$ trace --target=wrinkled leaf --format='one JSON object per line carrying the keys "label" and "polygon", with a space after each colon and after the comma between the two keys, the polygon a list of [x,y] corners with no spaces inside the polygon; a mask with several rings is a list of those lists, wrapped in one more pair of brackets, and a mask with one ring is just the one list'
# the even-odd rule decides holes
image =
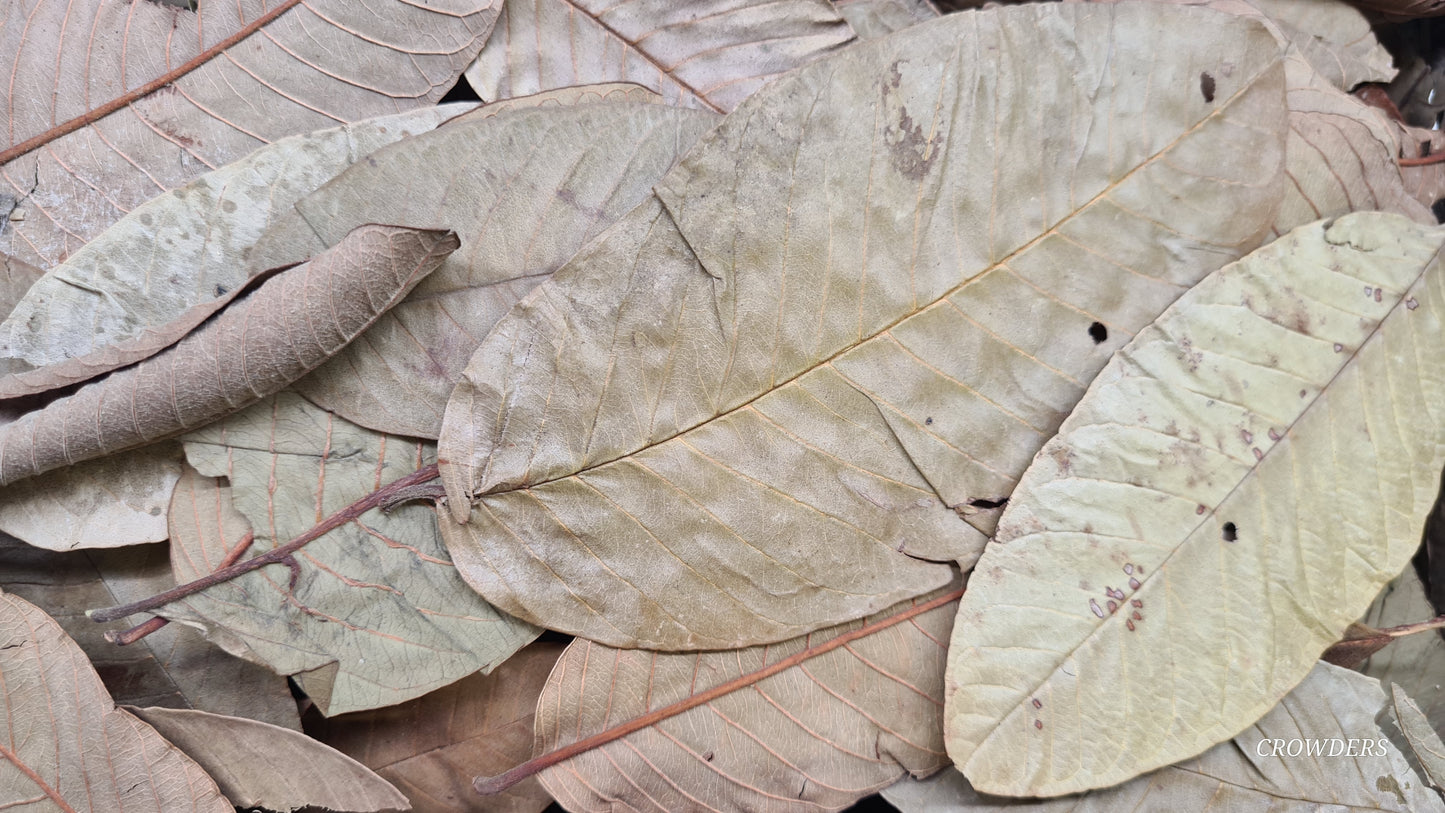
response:
{"label": "wrinkled leaf", "polygon": [[[949,753],[976,788],[1011,795],[1054,795],[1110,785],[1196,753],[1239,732],[1287,693],[1410,558],[1435,495],[1445,454],[1445,355],[1440,352],[1445,293],[1438,257],[1445,233],[1386,214],[1360,213],[1301,228],[1199,283],[1114,358],[1022,479],[960,607],[949,663]],[[1033,700],[1050,710],[1040,718]]]}
{"label": "wrinkled leaf", "polygon": [[290,248],[299,259],[338,241],[354,226],[379,221],[421,224],[456,231],[464,248],[451,255],[410,297],[383,317],[358,340],[297,386],[310,400],[366,427],[395,434],[436,438],[447,399],[477,345],[511,306],[570,258],[587,241],[633,208],[686,149],[717,122],[714,114],[645,103],[595,102],[581,94],[568,106],[555,97],[543,109],[516,109],[503,115],[469,116],[376,152],[297,204],[299,215],[309,223],[313,242]]}
{"label": "wrinkled leaf", "polygon": [[[163,616],[203,626],[213,641],[236,654],[265,663],[279,673],[291,675],[325,715],[390,705],[414,698],[480,670],[488,671],[532,639],[538,630],[495,611],[461,581],[443,549],[431,506],[412,503],[385,514],[377,509],[313,542],[296,555],[298,575],[293,589],[287,566],[275,564],[161,609]],[[185,437],[188,459],[205,477],[183,476],[171,514],[177,580],[190,580],[211,571],[236,544],[246,518],[256,537],[251,552],[256,555],[292,539],[335,511],[430,462],[430,446],[365,430],[323,411],[289,391]]]}
{"label": "wrinkled leaf", "polygon": [[[1255,244],[1276,201],[1284,115],[1279,51],[1263,29],[1211,11],[1138,4],[1024,6],[938,19],[812,63],[765,87],[708,136],[658,185],[657,198],[638,207],[502,319],[476,353],[447,407],[438,456],[454,522],[441,522],[449,549],[468,582],[506,612],[604,643],[662,649],[731,647],[784,639],[875,611],[943,584],[950,569],[921,559],[974,560],[1016,478],[1112,351],[1202,275]],[[1080,47],[1054,50],[1040,43],[1055,36],[1076,37]],[[1199,76],[1217,70],[1215,97],[1204,100]]]}
{"label": "wrinkled leaf", "polygon": [[[699,809],[698,799],[715,811],[803,811],[839,809],[909,773],[922,776],[946,765],[941,728],[942,667],[954,601],[850,643],[557,765],[540,774],[543,785],[568,811],[609,811],[617,798],[645,798],[660,810]],[[537,753],[552,750],[749,673],[922,602],[912,600],[871,617],[778,644],[731,651],[684,654],[615,649],[583,640],[573,641],[554,669],[537,705]]]}
{"label": "wrinkled leaf", "polygon": [[24,480],[0,489],[0,529],[33,545],[59,551],[83,548],[114,547],[162,541],[168,538],[166,509],[180,472],[180,449],[174,445],[156,444],[120,457],[100,458]]}
{"label": "wrinkled leaf", "polygon": [[[1379,809],[1420,813],[1445,810],[1439,799],[1413,771],[1402,754],[1390,744],[1375,718],[1386,700],[1378,683],[1349,671],[1321,664],[1273,709],[1251,727],[1195,758],[1153,772],[1118,786],[1080,795],[1040,801],[986,796],[976,793],[961,773],[951,768],[925,781],[906,779],[883,791],[884,797],[902,813],[923,813],[1008,811],[1046,813],[1112,813],[1119,811],[1232,811],[1236,813],[1308,809]],[[1305,742],[1324,750],[1325,757],[1303,755]],[[1291,742],[1298,742],[1295,757],[1287,754]],[[1274,743],[1282,743],[1282,753],[1274,753]],[[1370,754],[1363,754],[1364,742],[1370,742]],[[1344,756],[1353,741],[1355,754]]]}
{"label": "wrinkled leaf", "polygon": [[1445,745],[1420,707],[1397,685],[1391,685],[1391,695],[1394,712],[1401,731],[1418,763],[1424,771],[1424,776],[1431,785],[1438,789],[1445,786]]}
{"label": "wrinkled leaf", "polygon": [[[1360,671],[1383,682],[1400,686],[1421,706],[1437,730],[1445,730],[1445,683],[1445,643],[1437,631],[1400,637],[1359,667]],[[1413,568],[1408,568],[1383,590],[1363,616],[1363,623],[1376,628],[1384,628],[1419,622],[1431,618],[1435,612],[1425,595],[1419,578]]]}
{"label": "wrinkled leaf", "polygon": [[[301,721],[285,679],[262,667],[234,657],[206,641],[197,630],[178,624],[170,625],[129,646],[119,647],[102,638],[107,629],[84,616],[85,609],[140,599],[175,585],[165,546],[155,545],[118,550],[54,553],[0,538],[0,588],[39,606],[53,617],[84,651],[117,703],[199,709],[218,713],[243,716],[299,731]],[[134,615],[116,628],[142,623],[146,616]]]}
{"label": "wrinkled leaf", "polygon": [[203,770],[148,726],[116,707],[82,651],[68,638],[55,621],[33,605],[10,594],[0,593],[0,728],[0,807],[11,809],[24,805],[40,805],[43,809],[152,811],[159,813],[198,811],[229,813],[233,810]]}
{"label": "wrinkled leaf", "polygon": [[914,24],[939,17],[939,12],[929,0],[834,0],[834,5],[839,14],[846,20],[860,39],[869,40],[885,36]]}
{"label": "wrinkled leaf", "polygon": [[1383,631],[1360,623],[1352,623],[1345,631],[1340,639],[1334,643],[1321,654],[1320,660],[1346,668],[1354,668],[1395,641],[1394,637]]}
{"label": "wrinkled leaf", "polygon": [[334,248],[295,268],[278,274],[171,348],[135,366],[117,372],[0,428],[0,484],[162,439],[205,424],[274,393],[322,363],[404,297],[459,244],[452,233],[368,225],[357,229]]}
{"label": "wrinkled leaf", "polygon": [[432,4],[387,0],[362,4],[346,0],[201,2],[195,12],[157,3],[71,3],[64,0],[33,0],[0,8],[0,61],[8,87],[18,90],[0,112],[0,208],[15,206],[8,222],[0,219],[0,251],[44,268],[59,262],[139,204],[282,137],[436,103],[480,49],[501,5],[493,0],[453,0]]}
{"label": "wrinkled leaf", "polygon": [[625,81],[651,88],[673,103],[725,113],[773,77],[853,40],[853,32],[827,0],[706,0],[672,4],[609,4],[595,0],[508,0],[492,34],[465,76],[481,98],[490,101],[575,85]]}
{"label": "wrinkled leaf", "polygon": [[540,641],[521,650],[488,675],[475,674],[412,701],[381,709],[306,722],[308,733],[368,766],[398,787],[407,797],[416,813],[454,813],[458,811],[486,811],[490,813],[541,813],[552,800],[535,779],[527,779],[502,794],[483,798],[475,792],[470,781],[476,774],[497,775],[532,757],[534,710],[543,687],[564,646]]}
{"label": "wrinkled leaf", "polygon": [[[470,109],[468,105],[447,105],[359,122],[283,139],[137,207],[42,278],[0,327],[0,355],[10,375],[0,379],[0,393],[14,395],[69,384],[144,358],[179,339],[220,305],[243,290],[250,276],[279,264],[252,257],[251,247],[274,219],[289,212],[292,204],[369,152]],[[290,261],[308,260],[310,253]]]}
{"label": "wrinkled leaf", "polygon": [[207,771],[230,802],[238,807],[260,807],[288,813],[308,805],[356,813],[407,808],[407,800],[396,788],[355,760],[303,734],[256,721],[198,711],[157,708],[131,708],[127,710],[148,724]]}

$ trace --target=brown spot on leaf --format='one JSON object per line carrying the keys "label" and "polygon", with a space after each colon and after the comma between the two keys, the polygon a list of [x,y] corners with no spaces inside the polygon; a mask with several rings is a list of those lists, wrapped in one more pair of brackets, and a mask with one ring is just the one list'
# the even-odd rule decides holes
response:
{"label": "brown spot on leaf", "polygon": [[1089,599],[1089,605],[1091,610],[1098,618],[1105,618],[1105,612],[1098,604],[1095,599]]}
{"label": "brown spot on leaf", "polygon": [[1408,310],[1414,310],[1419,307],[1418,301],[1414,297],[1410,297],[1405,300],[1405,304]]}
{"label": "brown spot on leaf", "polygon": [[1037,719],[1034,722],[1034,727],[1039,730],[1043,729],[1043,724],[1041,720]]}
{"label": "brown spot on leaf", "polygon": [[902,81],[900,62],[896,61],[889,67],[889,79],[881,88],[883,110],[887,111],[891,119],[884,128],[883,137],[892,166],[901,174],[913,180],[922,180],[941,151],[909,114],[905,100],[897,93]]}
{"label": "brown spot on leaf", "polygon": [[1041,709],[1042,705],[1041,701],[1036,698],[1032,699],[1032,705],[1037,709]]}
{"label": "brown spot on leaf", "polygon": [[1130,601],[1131,605],[1137,608],[1142,608],[1143,604],[1142,600],[1135,599]]}

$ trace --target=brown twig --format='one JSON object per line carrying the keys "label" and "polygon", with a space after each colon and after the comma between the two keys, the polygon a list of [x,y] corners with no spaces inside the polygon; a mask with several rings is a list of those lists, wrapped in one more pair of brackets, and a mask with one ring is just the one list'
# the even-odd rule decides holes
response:
{"label": "brown twig", "polygon": [[[153,617],[123,632],[107,631],[103,636],[108,642],[121,646],[133,644],[167,625],[169,620],[161,617]],[[216,569],[225,568],[235,564],[254,542],[254,532],[248,531],[240,541],[232,548],[218,565]]]}
{"label": "brown twig", "polygon": [[142,600],[108,608],[87,611],[87,616],[96,622],[109,622],[135,613],[150,611],[220,584],[270,564],[284,563],[297,551],[310,542],[330,531],[356,519],[368,511],[388,502],[396,492],[436,478],[439,470],[433,463],[371,493],[329,516],[310,530],[287,543],[243,562],[219,569],[204,577]]}
{"label": "brown twig", "polygon": [[1386,628],[1377,630],[1386,635],[1397,638],[1430,630],[1445,628],[1445,614],[1429,620]]}
{"label": "brown twig", "polygon": [[473,787],[481,795],[492,795],[504,791],[513,785],[549,767],[658,723],[666,719],[758,682],[810,659],[959,599],[964,591],[960,588],[896,614],[842,634],[814,647],[807,648],[761,669],[738,677],[685,699],[661,708],[604,731],[529,760],[499,775],[491,777],[480,776],[473,779]]}
{"label": "brown twig", "polygon": [[1417,158],[1402,158],[1398,160],[1399,167],[1416,167],[1430,165],[1445,162],[1445,151],[1435,153]]}

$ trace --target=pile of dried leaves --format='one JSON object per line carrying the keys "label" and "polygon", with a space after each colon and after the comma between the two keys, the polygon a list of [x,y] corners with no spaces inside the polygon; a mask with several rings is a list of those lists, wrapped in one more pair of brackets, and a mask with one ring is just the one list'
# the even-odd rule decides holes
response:
{"label": "pile of dried leaves", "polygon": [[[1318,805],[1445,811],[1445,650],[1428,594],[1445,591],[1445,541],[1420,545],[1445,464],[1445,233],[1430,208],[1445,192],[1439,134],[1408,125],[1381,89],[1397,72],[1364,13],[1344,3],[1268,0],[1010,5],[941,16],[926,0],[705,0],[607,5],[589,0],[215,2],[11,0],[1,4],[0,207],[0,407],[0,808],[42,810],[510,810],[836,810],[878,790],[899,810],[1247,810]],[[1423,62],[1394,98],[1427,125],[1438,106]],[[488,104],[435,104],[462,76]]]}

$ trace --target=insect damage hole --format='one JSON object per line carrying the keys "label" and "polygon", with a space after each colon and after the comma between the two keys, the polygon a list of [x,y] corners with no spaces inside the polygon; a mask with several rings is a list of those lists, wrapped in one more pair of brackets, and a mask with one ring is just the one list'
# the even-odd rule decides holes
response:
{"label": "insect damage hole", "polygon": [[1206,103],[1213,103],[1215,96],[1215,92],[1216,86],[1214,77],[1207,72],[1200,73],[1200,89],[1203,97]]}
{"label": "insect damage hole", "polygon": [[1238,533],[1237,526],[1232,522],[1227,522],[1223,525],[1222,532],[1222,537],[1225,542],[1235,542],[1238,537]]}
{"label": "insect damage hole", "polygon": [[1106,326],[1099,322],[1095,321],[1088,327],[1088,334],[1096,345],[1101,344],[1108,339],[1108,330]]}
{"label": "insect damage hole", "polygon": [[993,499],[983,498],[976,498],[968,500],[968,505],[976,508],[985,509],[993,509],[1005,506],[1009,502],[1009,497],[1005,496]]}

